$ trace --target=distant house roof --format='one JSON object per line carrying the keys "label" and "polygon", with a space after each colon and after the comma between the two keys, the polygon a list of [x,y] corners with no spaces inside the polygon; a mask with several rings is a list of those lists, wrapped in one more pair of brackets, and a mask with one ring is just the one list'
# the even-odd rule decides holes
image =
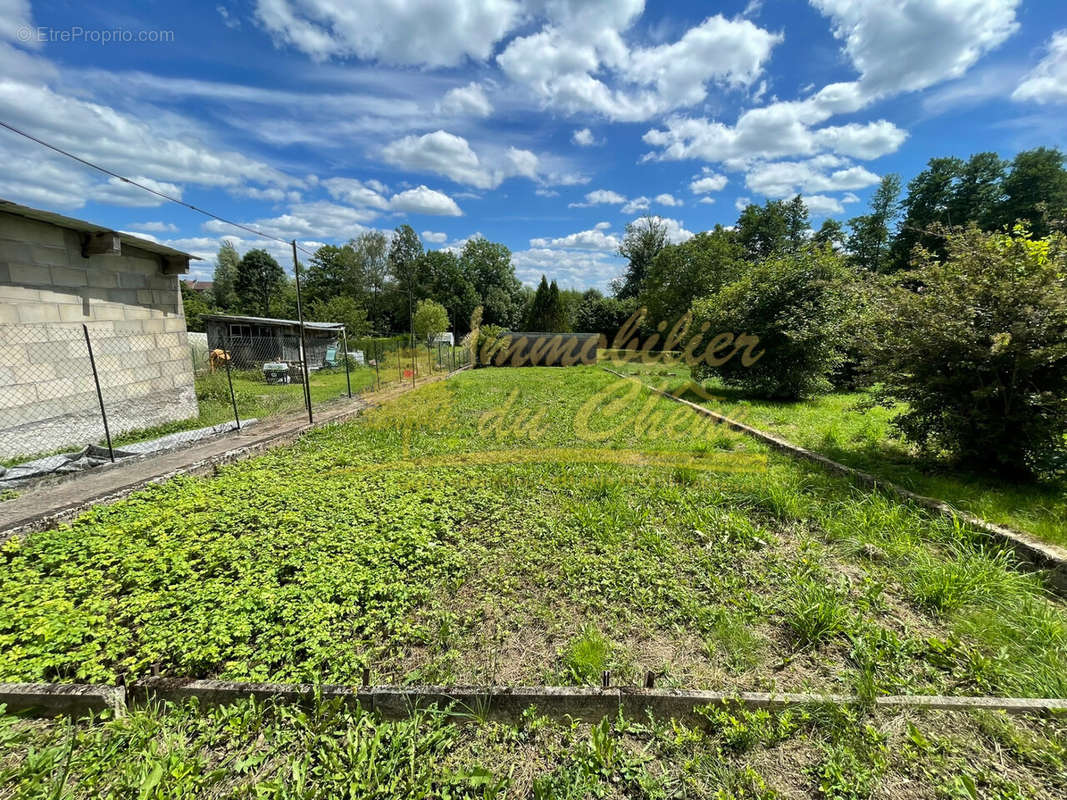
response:
{"label": "distant house roof", "polygon": [[184,281],[187,286],[191,289],[198,292],[213,291],[213,281],[202,280],[193,278],[193,279]]}
{"label": "distant house roof", "polygon": [[[290,320],[241,315],[204,314],[200,318],[205,321],[214,321],[253,324],[268,326],[275,326],[298,327],[300,324],[298,320]],[[326,322],[311,322],[305,320],[304,325],[306,329],[335,331],[340,330],[344,327],[342,323]]]}
{"label": "distant house roof", "polygon": [[[50,212],[23,206],[0,198],[0,212],[50,224],[98,238],[102,235],[117,237],[121,242],[162,256],[163,270],[166,274],[177,274],[187,272],[189,260],[200,260],[197,256],[166,246],[154,241],[111,229],[104,226]],[[94,253],[113,252],[108,250],[93,250]]]}

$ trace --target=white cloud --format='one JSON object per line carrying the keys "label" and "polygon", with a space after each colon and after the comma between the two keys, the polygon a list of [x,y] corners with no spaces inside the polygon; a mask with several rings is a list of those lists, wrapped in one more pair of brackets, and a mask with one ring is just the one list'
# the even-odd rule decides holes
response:
{"label": "white cloud", "polygon": [[460,216],[464,213],[449,195],[430,189],[423,184],[418,187],[401,192],[395,195],[390,199],[389,206],[391,210],[409,213],[418,213],[430,215],[453,216]]}
{"label": "white cloud", "polygon": [[607,221],[602,221],[595,224],[594,227],[595,230],[607,230],[611,228],[611,223]]}
{"label": "white cloud", "polygon": [[425,241],[432,244],[442,244],[446,242],[448,237],[446,233],[442,232],[435,232],[427,230],[421,233],[420,237]]}
{"label": "white cloud", "polygon": [[[672,243],[678,244],[691,238],[696,234],[685,229],[683,222],[670,218],[653,215],[652,219],[666,226],[668,239]],[[643,223],[642,218],[632,220],[632,224]]]}
{"label": "white cloud", "polygon": [[535,238],[530,240],[530,248],[567,249],[600,250],[610,252],[616,251],[620,243],[616,236],[604,233],[602,229],[595,228],[591,230],[583,231],[556,238]]}
{"label": "white cloud", "polygon": [[860,166],[849,165],[847,161],[833,156],[821,156],[801,162],[779,162],[761,163],[752,168],[746,176],[746,186],[750,189],[772,198],[785,198],[796,194],[859,189],[879,182],[879,176]]}
{"label": "white cloud", "polygon": [[[298,186],[303,183],[260,161],[220,147],[207,144],[183,128],[185,121],[171,114],[157,127],[90,100],[63,94],[37,81],[23,81],[0,77],[0,118],[33,133],[46,141],[173,196],[180,196],[188,184],[230,189],[264,184],[282,187]],[[36,144],[9,136],[0,139],[0,155],[5,167],[0,173],[0,195],[28,203],[60,208],[79,208],[91,199],[128,206],[155,206],[164,201],[116,179],[103,179],[81,165],[43,150]]]}
{"label": "white cloud", "polygon": [[[370,229],[366,224],[376,218],[377,212],[371,209],[359,208],[323,201],[294,204],[287,213],[273,217],[259,219],[247,224],[263,233],[285,240],[320,240],[333,239],[346,240]],[[232,233],[233,227],[215,220],[211,220],[203,224],[204,231],[217,234]]]}
{"label": "white cloud", "polygon": [[630,200],[619,210],[624,214],[632,214],[636,212],[649,209],[650,205],[649,197],[641,196]]}
{"label": "white cloud", "polygon": [[571,138],[572,142],[578,146],[587,147],[597,144],[597,142],[592,132],[589,128],[582,128],[574,131]]}
{"label": "white cloud", "polygon": [[258,0],[255,13],[262,25],[279,40],[306,53],[316,60],[352,57],[404,65],[457,66],[466,58],[484,60],[491,55],[495,43],[509,31],[520,18],[521,6],[516,0],[490,0],[474,3],[463,0],[440,0],[434,3],[402,2],[381,3],[369,0]]}
{"label": "white cloud", "polygon": [[713,197],[705,195],[700,198],[698,202],[702,204],[714,204],[717,200]]}
{"label": "white cloud", "polygon": [[701,103],[706,97],[709,82],[726,87],[747,86],[761,74],[764,65],[781,36],[766,31],[747,20],[712,16],[687,31],[677,42],[649,47],[629,47],[622,36],[643,9],[643,0],[628,0],[612,3],[550,4],[549,21],[539,32],[513,39],[496,59],[499,66],[513,81],[524,86],[545,105],[570,113],[593,111],[618,121],[640,121],[675,108]]}
{"label": "white cloud", "polygon": [[1013,99],[1019,101],[1032,101],[1040,104],[1051,103],[1067,103],[1067,29],[1062,29],[1053,34],[1049,42],[1046,55],[1024,78],[1012,95]]}
{"label": "white cloud", "polygon": [[536,285],[543,273],[550,281],[555,279],[561,288],[587,288],[591,286],[606,290],[611,280],[623,272],[625,263],[622,259],[605,251],[585,250],[564,250],[549,248],[533,248],[512,253],[512,259],[518,278],[527,285]]}
{"label": "white cloud", "polygon": [[695,194],[704,194],[717,191],[721,191],[728,183],[726,176],[712,172],[709,168],[704,168],[703,175],[694,179],[690,184],[690,190]]}
{"label": "white cloud", "polygon": [[[21,30],[31,28],[33,24],[31,14],[30,3],[26,0],[0,0],[0,19],[4,20],[0,28],[0,40],[21,41],[18,35]],[[30,46],[40,46],[35,40],[31,40]]]}
{"label": "white cloud", "polygon": [[602,204],[622,204],[627,202],[627,198],[620,194],[611,190],[598,189],[590,192],[585,195],[585,201],[580,203],[570,203],[567,207],[585,207]]}
{"label": "white cloud", "polygon": [[809,121],[823,119],[828,115],[825,98],[783,102],[744,112],[733,127],[717,121],[679,117],[668,118],[665,129],[652,129],[643,136],[644,142],[661,149],[645,157],[660,160],[698,159],[726,164],[735,168],[742,167],[751,160],[813,155],[825,151],[836,151],[866,159],[878,157],[895,151],[906,138],[906,132],[883,120],[863,124],[853,123],[816,129],[810,127]]}
{"label": "white cloud", "polygon": [[826,150],[847,156],[867,160],[874,159],[897,150],[907,138],[908,133],[884,119],[864,124],[850,123],[845,125],[827,127],[813,132],[814,146],[818,149]]}
{"label": "white cloud", "polygon": [[845,212],[840,200],[836,198],[825,195],[813,194],[815,195],[803,195],[802,199],[809,211],[815,216],[825,216],[829,214],[835,213],[839,214]]}
{"label": "white cloud", "polygon": [[[383,157],[389,163],[408,170],[441,174],[457,182],[481,189],[493,189],[510,176],[523,176],[538,180],[540,164],[538,156],[530,151],[510,147],[483,160],[472,148],[466,138],[441,130],[420,136],[409,135],[386,145],[382,150]],[[552,181],[557,176],[547,175],[544,179]],[[564,178],[557,182],[567,182]]]}
{"label": "white cloud", "polygon": [[738,197],[735,201],[734,205],[736,210],[743,211],[751,202],[751,198],[747,197]]}
{"label": "white cloud", "polygon": [[172,223],[157,221],[149,221],[151,222],[134,223],[130,223],[126,226],[136,231],[157,233],[164,232],[178,232],[178,227]]}
{"label": "white cloud", "polygon": [[668,193],[662,193],[653,198],[653,202],[658,204],[673,207],[685,205],[682,201],[677,199],[672,195]]}
{"label": "white cloud", "polygon": [[332,197],[350,205],[385,210],[389,208],[389,202],[382,192],[366,183],[352,178],[336,177],[323,180],[322,184]]}
{"label": "white cloud", "polygon": [[1019,27],[1014,14],[1020,0],[811,0],[812,5],[832,19],[834,35],[844,43],[844,51],[859,73],[859,80],[830,84],[801,100],[782,101],[743,112],[732,126],[721,121],[680,116],[669,117],[664,128],[649,130],[643,140],[657,149],[645,157],[663,160],[700,159],[742,169],[755,159],[767,160],[831,152],[869,160],[895,151],[903,142],[907,133],[886,120],[816,128],[834,115],[857,112],[877,100],[904,92],[916,91],[963,75],[981,56],[999,45]]}
{"label": "white cloud", "polygon": [[441,113],[457,115],[467,115],[477,117],[488,117],[492,112],[493,108],[482,86],[476,82],[472,82],[465,86],[453,88],[445,94],[439,106]]}
{"label": "white cloud", "polygon": [[832,19],[834,36],[843,42],[843,50],[859,73],[863,94],[870,96],[883,96],[924,89],[936,83],[961,76],[984,54],[998,46],[1018,29],[1015,12],[1020,0],[875,0],[811,0],[813,6]]}
{"label": "white cloud", "polygon": [[[162,205],[165,200],[117,178],[109,177],[106,183],[96,185],[90,193],[91,199],[120,206],[137,207],[154,207]],[[176,184],[164,181],[157,181],[142,175],[137,175],[130,178],[134,182],[145,186],[154,191],[180,200],[182,196],[182,188]]]}

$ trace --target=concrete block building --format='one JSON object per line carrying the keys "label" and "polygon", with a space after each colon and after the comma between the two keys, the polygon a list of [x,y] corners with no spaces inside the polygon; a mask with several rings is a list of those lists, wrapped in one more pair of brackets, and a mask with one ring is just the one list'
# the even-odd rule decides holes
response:
{"label": "concrete block building", "polygon": [[89,353],[91,344],[112,436],[197,416],[198,410],[178,276],[187,272],[191,254],[98,225],[0,200],[0,459],[52,452],[101,440],[104,432]]}

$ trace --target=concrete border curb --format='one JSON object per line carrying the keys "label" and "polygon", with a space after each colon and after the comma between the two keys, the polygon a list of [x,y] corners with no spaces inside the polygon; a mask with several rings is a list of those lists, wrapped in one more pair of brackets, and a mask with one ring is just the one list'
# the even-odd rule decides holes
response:
{"label": "concrete border curb", "polygon": [[607,372],[618,377],[638,383],[649,391],[659,394],[714,419],[721,424],[759,440],[777,450],[815,463],[832,472],[845,476],[871,488],[880,489],[947,517],[958,519],[1011,547],[1020,561],[1037,570],[1045,572],[1048,586],[1058,595],[1067,598],[1067,550],[1042,542],[1023,532],[991,522],[956,508],[941,500],[917,494],[889,481],[875,477],[869,473],[847,466],[758,429],[724,416],[704,407],[647,384],[636,377],[620,373],[606,367],[601,367]]}
{"label": "concrete border curb", "polygon": [[[6,704],[9,711],[43,711],[49,714],[79,714],[107,709],[123,714],[127,703],[179,702],[195,698],[205,707],[229,704],[246,698],[295,705],[311,704],[316,698],[337,699],[380,713],[384,718],[404,718],[417,709],[441,708],[456,720],[489,718],[505,721],[517,721],[531,705],[552,718],[572,717],[591,721],[622,713],[630,717],[687,718],[706,706],[777,710],[812,704],[864,705],[859,696],[841,694],[725,692],[673,689],[561,687],[453,686],[365,686],[255,683],[169,678],[148,678],[128,687],[61,684],[0,684],[0,704]],[[992,710],[1015,714],[1067,713],[1067,699],[903,695],[878,697],[872,702],[875,708],[959,711]]]}
{"label": "concrete border curb", "polygon": [[126,693],[123,687],[100,685],[11,683],[0,683],[0,704],[5,705],[8,712],[20,712],[31,711],[75,715],[111,709],[118,715],[124,714],[126,706]]}

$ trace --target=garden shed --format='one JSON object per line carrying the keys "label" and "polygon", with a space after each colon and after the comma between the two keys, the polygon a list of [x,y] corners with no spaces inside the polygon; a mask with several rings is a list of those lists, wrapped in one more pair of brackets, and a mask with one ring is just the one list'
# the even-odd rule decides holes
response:
{"label": "garden shed", "polygon": [[[275,362],[292,364],[301,362],[300,321],[241,315],[208,314],[202,316],[209,350],[221,349],[229,353],[232,365],[240,369],[257,368],[264,363]],[[308,369],[314,369],[334,361],[340,351],[344,327],[342,323],[304,321]]]}

